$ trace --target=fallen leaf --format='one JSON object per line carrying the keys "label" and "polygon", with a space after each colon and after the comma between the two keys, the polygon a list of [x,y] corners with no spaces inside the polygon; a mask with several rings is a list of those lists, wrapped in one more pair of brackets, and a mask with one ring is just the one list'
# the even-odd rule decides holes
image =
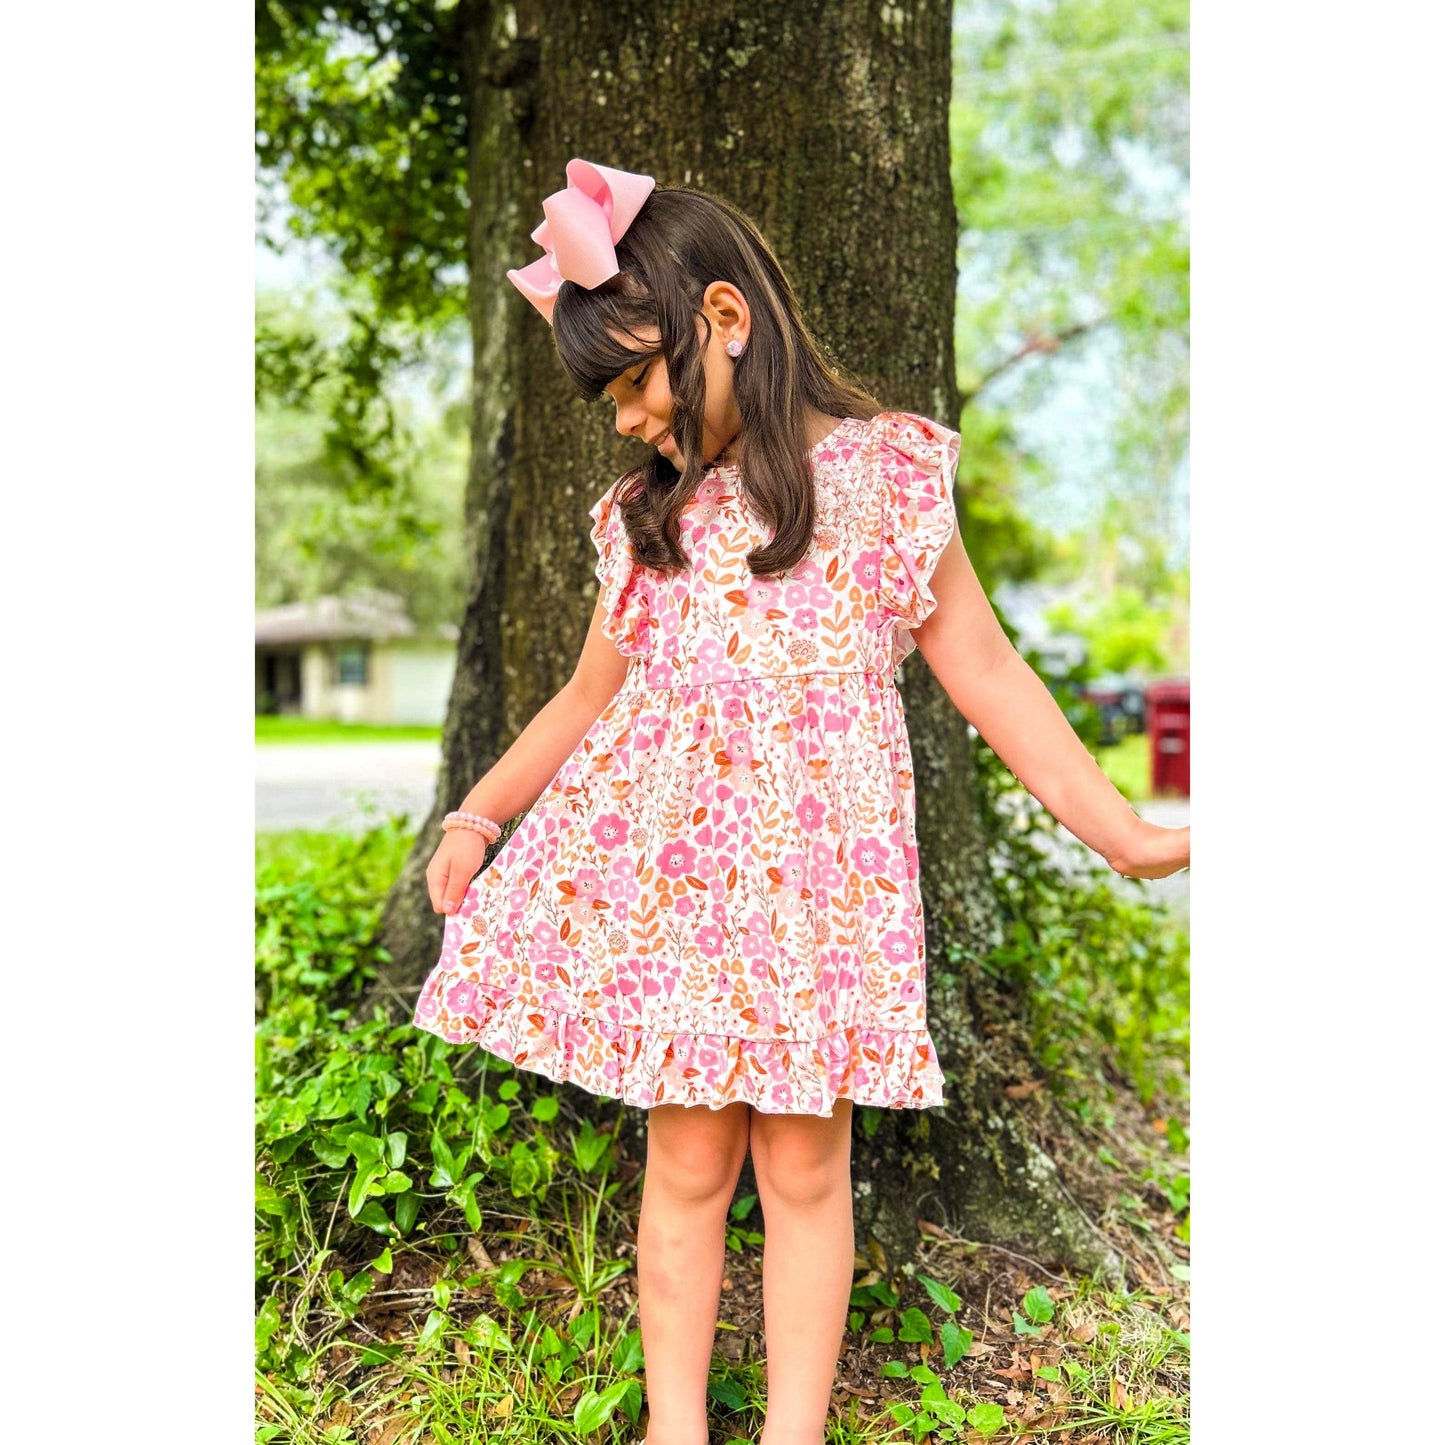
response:
{"label": "fallen leaf", "polygon": [[1130,1395],[1120,1380],[1111,1377],[1110,1388],[1110,1404],[1115,1408],[1129,1411],[1133,1409],[1133,1403]]}
{"label": "fallen leaf", "polygon": [[1097,1333],[1097,1320],[1087,1319],[1070,1328],[1069,1338],[1080,1343],[1089,1343],[1094,1339]]}
{"label": "fallen leaf", "polygon": [[466,1249],[469,1256],[480,1270],[490,1270],[496,1267],[479,1236],[469,1236],[466,1241]]}
{"label": "fallen leaf", "polygon": [[1006,1086],[1003,1091],[1008,1098],[1017,1100],[1025,1098],[1037,1091],[1045,1083],[1045,1079],[1037,1079],[1018,1084]]}

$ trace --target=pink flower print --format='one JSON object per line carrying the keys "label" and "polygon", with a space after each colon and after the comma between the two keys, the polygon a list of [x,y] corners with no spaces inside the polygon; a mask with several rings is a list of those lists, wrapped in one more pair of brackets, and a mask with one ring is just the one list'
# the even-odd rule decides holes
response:
{"label": "pink flower print", "polygon": [[853,847],[850,855],[856,870],[866,876],[874,876],[887,871],[888,857],[887,851],[877,839],[870,836],[859,840]]}
{"label": "pink flower print", "polygon": [[801,916],[805,911],[807,906],[799,892],[793,889],[784,889],[779,895],[775,905],[778,916],[783,919],[792,919]]}
{"label": "pink flower print", "polygon": [[694,742],[701,742],[707,740],[711,735],[713,730],[708,717],[700,714],[690,725],[689,733]]}
{"label": "pink flower print", "polygon": [[733,774],[736,789],[735,808],[741,814],[746,806],[744,798],[755,793],[758,787],[758,781],[754,772],[746,765],[738,765]]}
{"label": "pink flower print", "polygon": [[812,608],[799,608],[792,615],[792,624],[799,629],[811,631],[817,627],[817,614]]}
{"label": "pink flower print", "polygon": [[697,929],[693,936],[693,940],[699,952],[706,958],[717,958],[722,954],[724,938],[722,929],[714,923],[708,923]]}
{"label": "pink flower print", "polygon": [[769,635],[772,627],[772,623],[767,614],[759,612],[749,612],[738,622],[738,629],[742,634],[750,639],[760,639]]}
{"label": "pink flower print", "polygon": [[745,766],[751,762],[753,757],[752,739],[748,732],[738,728],[727,735],[725,745],[729,761],[736,766]]}
{"label": "pink flower print", "polygon": [[821,841],[814,844],[811,851],[811,867],[809,875],[814,889],[822,887],[837,888],[844,880],[843,871],[837,863],[835,845]]}
{"label": "pink flower print", "polygon": [[784,604],[791,611],[795,612],[803,608],[822,608],[831,604],[831,590],[818,579],[804,580],[798,575],[801,569],[796,569],[784,589]]}
{"label": "pink flower print", "polygon": [[881,948],[886,962],[892,966],[904,966],[913,963],[917,956],[917,940],[911,930],[896,929],[885,931],[881,941]]}
{"label": "pink flower print", "polygon": [[598,816],[591,826],[590,832],[598,847],[609,852],[620,846],[626,841],[628,825],[622,815],[615,812],[608,812]]}
{"label": "pink flower print", "polygon": [[782,885],[787,888],[800,889],[805,886],[807,882],[804,853],[800,850],[794,850],[784,854],[779,866]]}
{"label": "pink flower print", "polygon": [[530,890],[526,887],[514,887],[506,894],[506,905],[509,910],[520,911],[524,909],[529,900]]}
{"label": "pink flower print", "polygon": [[603,879],[597,869],[589,867],[578,870],[573,881],[574,895],[577,903],[589,907],[593,900],[603,895]]}
{"label": "pink flower print", "polygon": [[793,1092],[790,1082],[776,1082],[771,1091],[773,1102],[780,1106],[780,1112],[790,1112],[793,1104]]}
{"label": "pink flower print", "polygon": [[881,560],[881,549],[869,549],[859,553],[851,568],[852,574],[865,591],[871,591],[877,587],[882,577]]}
{"label": "pink flower print", "polygon": [[436,1018],[439,1007],[437,995],[437,988],[429,983],[420,997],[415,1012],[418,1021],[430,1021]]}
{"label": "pink flower print", "polygon": [[720,1065],[723,1059],[720,1050],[710,1042],[698,1041],[691,1060],[692,1066],[702,1071],[707,1083],[713,1082],[711,1075]]}
{"label": "pink flower print", "polygon": [[830,708],[825,711],[823,723],[825,731],[843,733],[849,731],[849,718],[846,710],[839,708]]}
{"label": "pink flower print", "polygon": [[534,958],[539,957],[547,959],[555,963],[565,963],[573,952],[561,940],[557,926],[545,921],[540,921],[534,927],[529,953]]}
{"label": "pink flower print", "polygon": [[557,968],[555,964],[549,961],[544,960],[533,965],[533,975],[536,981],[549,984],[555,982],[557,977]]}
{"label": "pink flower print", "polygon": [[799,800],[797,818],[800,827],[806,832],[813,833],[821,830],[826,820],[827,810],[824,804],[813,794],[806,794]]}
{"label": "pink flower print", "polygon": [[748,607],[765,612],[777,606],[781,600],[782,588],[780,584],[771,578],[753,577],[745,589]]}
{"label": "pink flower print", "polygon": [[456,918],[467,919],[475,912],[479,904],[479,894],[476,886],[470,886],[467,891],[457,911]]}
{"label": "pink flower print", "polygon": [[681,878],[693,872],[697,855],[696,849],[680,839],[670,841],[661,848],[656,856],[657,865],[663,873],[672,878]]}
{"label": "pink flower print", "polygon": [[774,954],[774,950],[768,917],[760,911],[756,910],[745,919],[744,926],[746,931],[740,940],[742,953],[745,958],[762,957],[770,959]]}
{"label": "pink flower print", "polygon": [[477,991],[475,981],[462,980],[453,984],[446,992],[446,1008],[454,1015],[473,1014]]}
{"label": "pink flower print", "polygon": [[915,978],[909,978],[904,980],[900,986],[899,993],[900,999],[906,1002],[917,1002],[923,996],[919,980]]}
{"label": "pink flower print", "polygon": [[765,981],[769,975],[769,965],[767,959],[759,957],[754,959],[748,970],[750,976],[759,981]]}
{"label": "pink flower print", "polygon": [[757,1022],[764,1028],[772,1029],[779,1023],[781,1016],[781,1009],[776,995],[768,990],[758,994],[754,1011]]}
{"label": "pink flower print", "polygon": [[720,711],[724,719],[731,723],[735,723],[744,720],[747,715],[747,708],[744,698],[737,694],[731,694],[723,699]]}
{"label": "pink flower print", "polygon": [[775,1098],[777,1087],[786,1088],[790,1072],[790,1063],[787,1049],[780,1046],[768,1061],[767,1068],[768,1075],[774,1082]]}
{"label": "pink flower print", "polygon": [[866,917],[876,918],[882,915],[884,908],[881,898],[875,894],[866,901],[864,909]]}
{"label": "pink flower print", "polygon": [[674,913],[685,916],[694,912],[697,903],[689,893],[677,899],[674,905]]}

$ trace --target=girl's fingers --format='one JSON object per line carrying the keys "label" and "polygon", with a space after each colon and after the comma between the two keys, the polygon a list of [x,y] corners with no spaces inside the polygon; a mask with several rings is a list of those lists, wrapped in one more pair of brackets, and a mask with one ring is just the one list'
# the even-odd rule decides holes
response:
{"label": "girl's fingers", "polygon": [[435,871],[429,867],[426,877],[428,884],[430,902],[434,912],[442,912],[448,871],[446,865],[442,864]]}
{"label": "girl's fingers", "polygon": [[444,911],[449,914],[456,912],[466,892],[470,879],[464,870],[453,868],[445,891],[443,907]]}

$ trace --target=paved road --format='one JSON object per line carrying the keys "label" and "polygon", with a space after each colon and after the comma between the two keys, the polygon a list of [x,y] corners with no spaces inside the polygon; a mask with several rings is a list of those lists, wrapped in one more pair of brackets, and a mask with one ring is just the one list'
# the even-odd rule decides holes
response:
{"label": "paved road", "polygon": [[[255,747],[256,827],[260,831],[300,828],[359,830],[389,813],[406,811],[418,825],[431,809],[440,759],[438,743],[423,740],[367,743],[262,745]],[[368,818],[367,805],[375,809]]]}
{"label": "paved road", "polygon": [[[259,746],[255,748],[256,828],[261,831],[295,828],[358,830],[390,813],[405,812],[419,825],[431,808],[439,765],[439,745],[425,741]],[[1142,894],[1164,901],[1173,913],[1187,921],[1189,909],[1189,871],[1165,879],[1146,881]],[[1163,799],[1140,803],[1136,809],[1145,818],[1165,826],[1183,826],[1189,822],[1189,800]],[[1070,835],[1061,840],[1060,858],[1065,865],[1100,860]],[[1112,879],[1122,889],[1139,895],[1139,887],[1122,878]]]}

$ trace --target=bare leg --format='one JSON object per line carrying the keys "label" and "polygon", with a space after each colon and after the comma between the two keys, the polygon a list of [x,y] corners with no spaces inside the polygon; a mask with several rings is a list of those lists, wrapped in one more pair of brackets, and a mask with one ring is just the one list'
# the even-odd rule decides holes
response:
{"label": "bare leg", "polygon": [[822,1445],[838,1355],[842,1344],[853,1274],[854,1243],[851,1155],[852,1100],[837,1100],[832,1119],[803,1115],[752,1115],[751,1147],[765,1223],[764,1302],[769,1404],[759,1445]]}
{"label": "bare leg", "polygon": [[715,1111],[705,1106],[657,1105],[649,1109],[647,1158],[638,1232],[639,1309],[647,1390],[648,1418],[647,1445],[707,1445],[706,1386],[712,1356],[723,1273],[726,1215],[748,1146],[749,1106],[740,1102]]}

